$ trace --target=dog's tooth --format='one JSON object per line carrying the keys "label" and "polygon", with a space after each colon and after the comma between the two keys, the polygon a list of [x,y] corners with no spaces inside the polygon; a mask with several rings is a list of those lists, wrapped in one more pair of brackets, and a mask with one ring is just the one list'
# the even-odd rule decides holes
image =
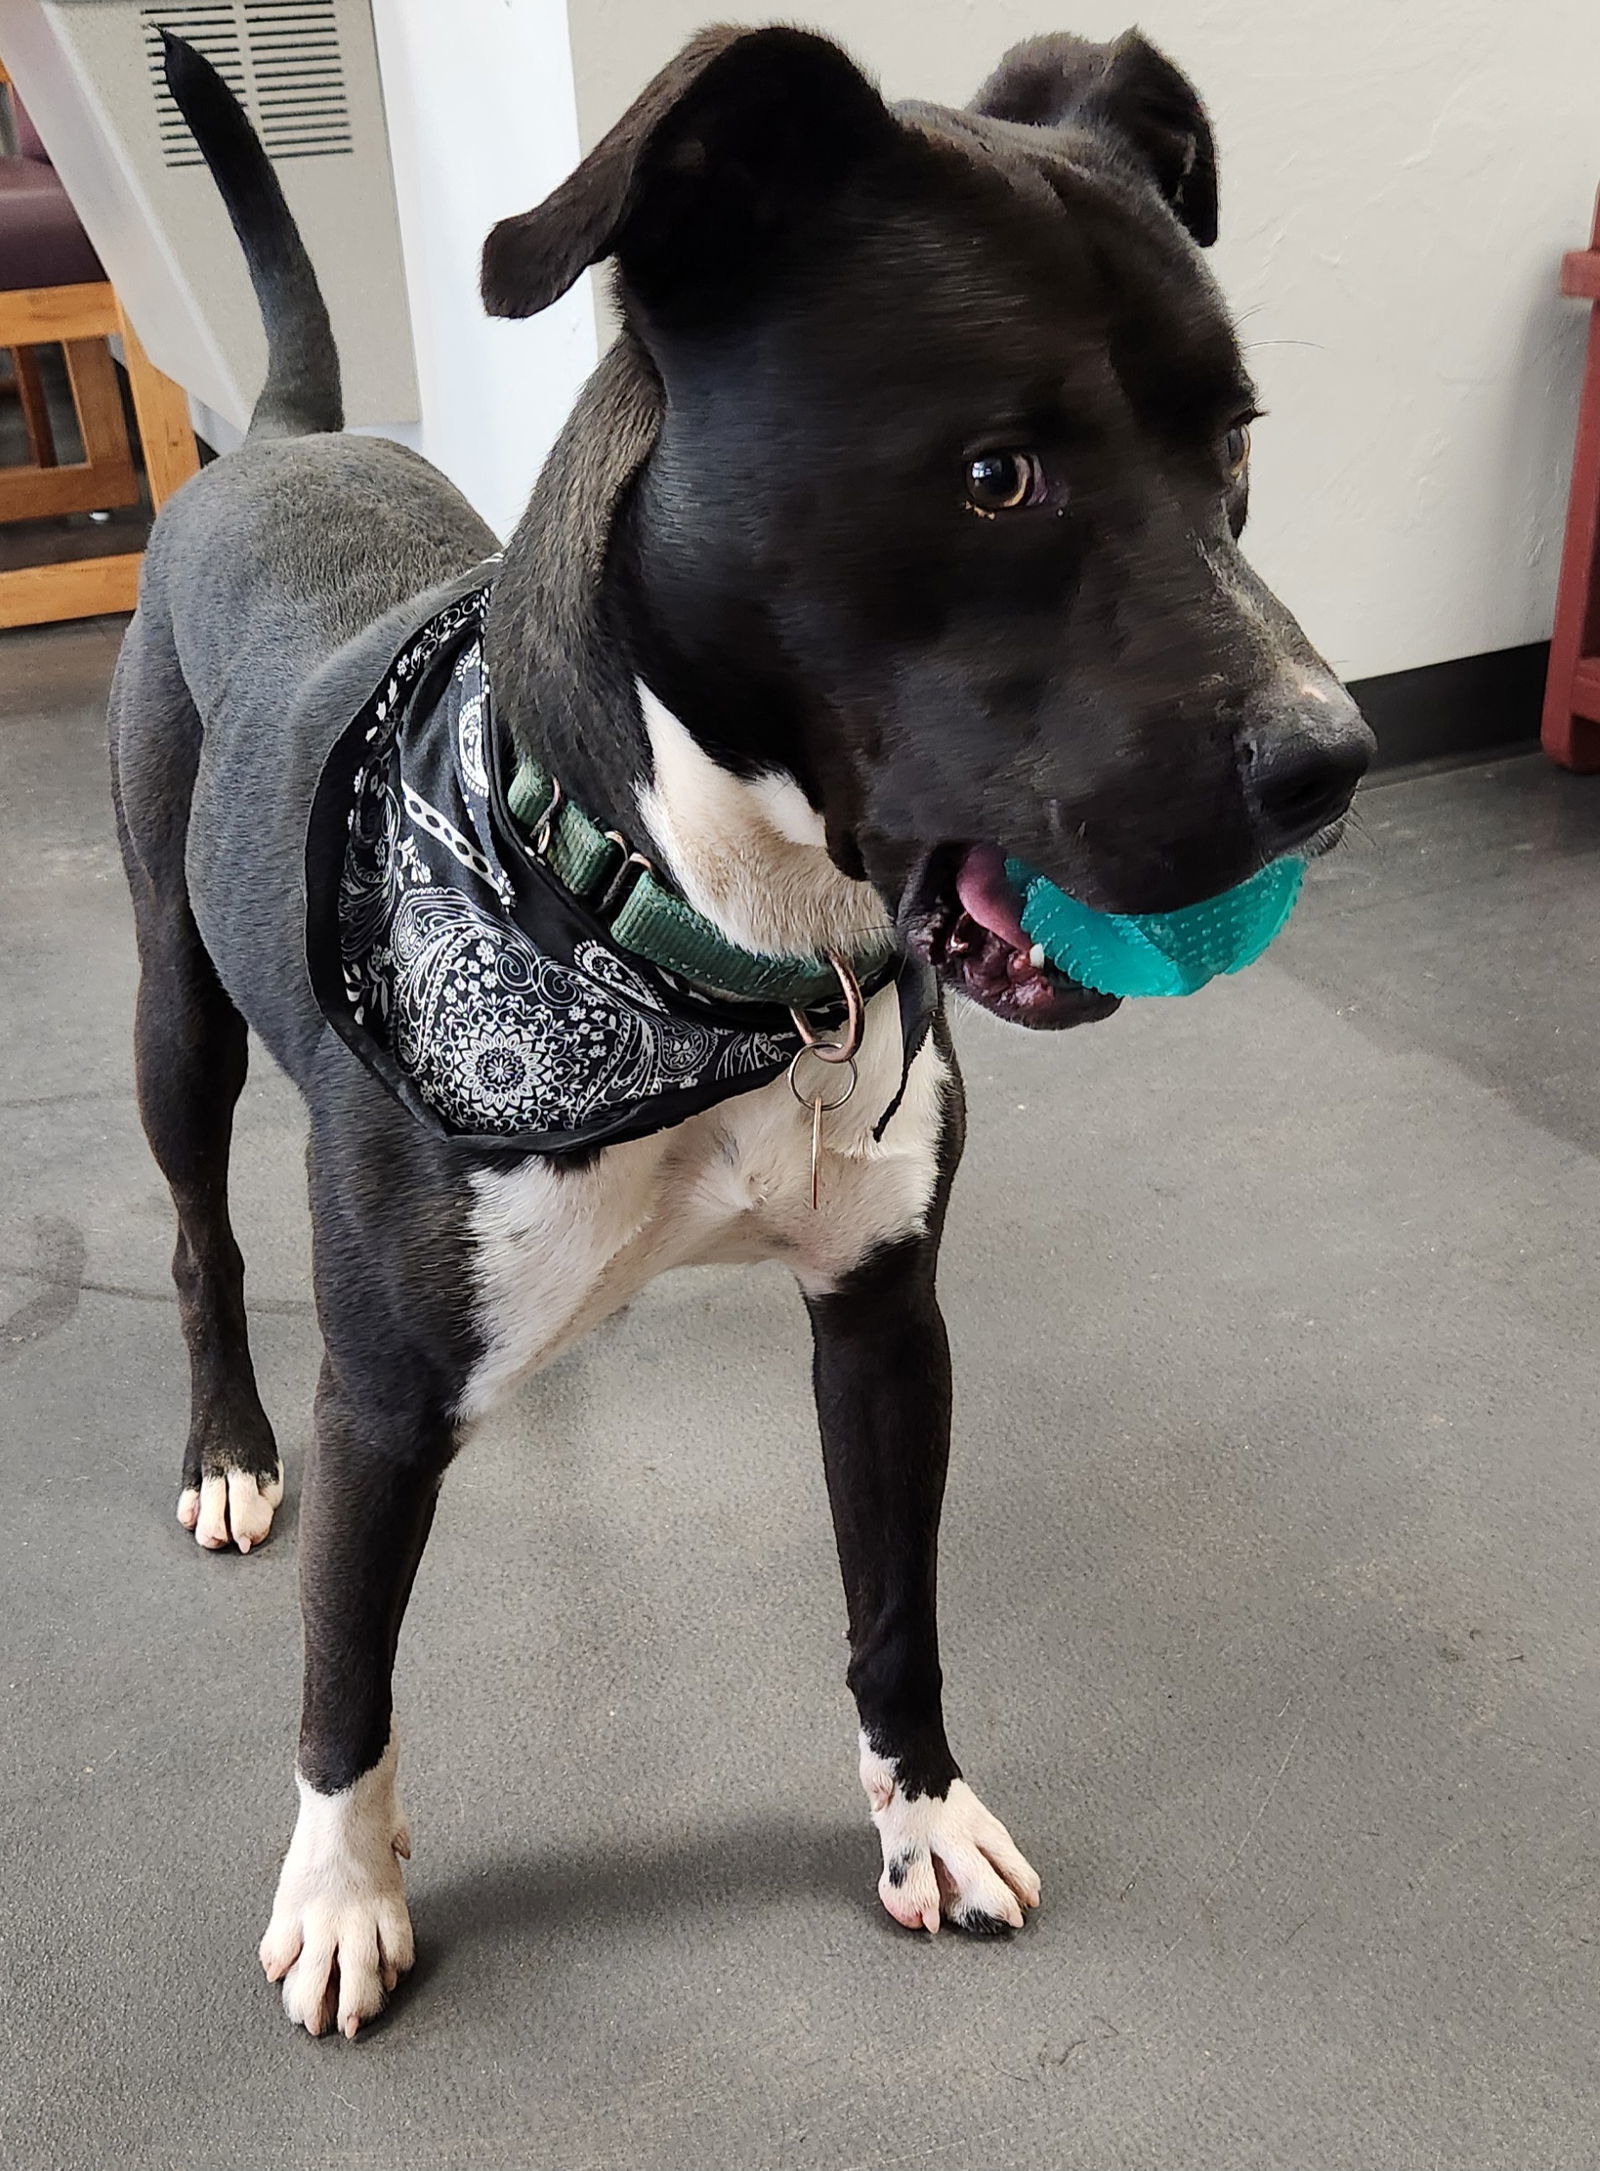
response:
{"label": "dog's tooth", "polygon": [[1031,948],[1029,954],[1029,962],[1035,970],[1042,970],[1046,964],[1046,954],[1042,944],[1036,942]]}

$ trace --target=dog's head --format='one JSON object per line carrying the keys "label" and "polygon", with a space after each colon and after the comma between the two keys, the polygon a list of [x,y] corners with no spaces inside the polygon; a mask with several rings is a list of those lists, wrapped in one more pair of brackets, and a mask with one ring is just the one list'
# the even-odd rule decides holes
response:
{"label": "dog's head", "polygon": [[495,229],[485,253],[485,297],[496,314],[527,315],[549,304],[593,261],[616,258],[623,310],[663,386],[655,441],[619,511],[610,552],[642,675],[717,759],[744,774],[788,773],[819,809],[836,863],[873,883],[947,980],[1005,1018],[1066,1025],[1115,1006],[1030,963],[1002,866],[1011,853],[1102,910],[1173,910],[1227,889],[1279,854],[1325,841],[1343,816],[1372,744],[1352,701],[1241,555],[1254,398],[1227,311],[1199,251],[1217,232],[1212,136],[1194,90],[1136,33],[1103,47],[1060,36],[1018,47],[967,109],[887,105],[837,46],[801,31],[717,29],[694,40],[546,204]]}

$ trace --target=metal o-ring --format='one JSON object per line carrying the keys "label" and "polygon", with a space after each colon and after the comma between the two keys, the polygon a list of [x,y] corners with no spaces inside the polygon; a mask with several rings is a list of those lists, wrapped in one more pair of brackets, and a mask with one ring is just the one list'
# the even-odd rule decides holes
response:
{"label": "metal o-ring", "polygon": [[843,1107],[853,1097],[858,1081],[858,1072],[854,1057],[849,1052],[816,1044],[809,1044],[798,1049],[788,1068],[787,1076],[792,1094],[800,1106],[810,1109],[815,1107],[818,1096],[808,1096],[800,1090],[797,1079],[798,1066],[806,1055],[813,1055],[823,1061],[843,1066],[848,1073],[844,1091],[834,1099],[822,1101],[823,1113],[831,1113]]}

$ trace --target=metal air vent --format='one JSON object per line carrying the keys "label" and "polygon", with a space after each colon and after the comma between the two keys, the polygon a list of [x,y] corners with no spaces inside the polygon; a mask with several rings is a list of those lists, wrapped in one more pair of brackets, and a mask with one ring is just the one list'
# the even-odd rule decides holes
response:
{"label": "metal air vent", "polygon": [[[327,300],[341,360],[347,418],[352,425],[408,424],[418,413],[409,319],[370,0],[0,0],[0,53],[150,358],[236,432],[247,423],[267,364],[260,311],[222,201],[164,87],[159,32],[167,26],[205,53],[240,98],[267,149]],[[423,5],[454,15],[462,0],[423,0]]]}
{"label": "metal air vent", "polygon": [[160,32],[169,29],[206,54],[242,102],[272,160],[350,154],[353,142],[334,0],[192,0],[186,5],[156,0],[139,8],[164,163],[170,167],[199,165],[201,156],[165,85]]}

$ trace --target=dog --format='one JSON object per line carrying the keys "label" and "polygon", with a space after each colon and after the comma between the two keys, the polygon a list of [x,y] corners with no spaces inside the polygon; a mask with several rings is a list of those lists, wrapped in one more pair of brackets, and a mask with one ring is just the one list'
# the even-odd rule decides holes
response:
{"label": "dog", "polygon": [[[299,1538],[305,1661],[296,1822],[259,1957],[294,2023],[356,2036],[412,1963],[390,1687],[397,1635],[446,1469],[477,1419],[514,1385],[671,1266],[779,1258],[794,1271],[814,1328],[816,1404],[846,1597],[861,1776],[882,1846],[882,1904],[909,1928],[1020,1929],[1040,1879],[961,1774],[945,1732],[935,1613],[935,1549],[950,1430],[950,1368],[934,1270],[965,1119],[944,994],[1035,1030],[1105,1019],[1117,1003],[1059,974],[1022,932],[1009,855],[1106,911],[1176,910],[1335,839],[1372,744],[1351,697],[1240,554],[1255,396],[1203,251],[1218,227],[1214,141],[1191,84],[1136,32],[1105,45],[1054,35],[1015,48],[967,108],[889,104],[835,43],[794,29],[711,29],[692,40],[545,204],[494,229],[483,257],[489,311],[527,317],[611,258],[622,320],[505,549],[441,474],[395,442],[343,435],[336,352],[313,270],[249,123],[203,58],[169,38],[167,76],[239,232],[268,332],[269,366],[245,443],[189,481],[156,520],[111,694],[112,781],[140,951],[135,1060],[142,1121],[177,1208],[175,1275],[193,1390],[177,1515],[205,1548],[260,1546],[283,1494],[282,1462],[254,1380],[226,1181],[249,1026],[305,1096],[321,1367]],[[439,758],[438,793],[392,766]],[[623,920],[646,892],[653,950]]]}

